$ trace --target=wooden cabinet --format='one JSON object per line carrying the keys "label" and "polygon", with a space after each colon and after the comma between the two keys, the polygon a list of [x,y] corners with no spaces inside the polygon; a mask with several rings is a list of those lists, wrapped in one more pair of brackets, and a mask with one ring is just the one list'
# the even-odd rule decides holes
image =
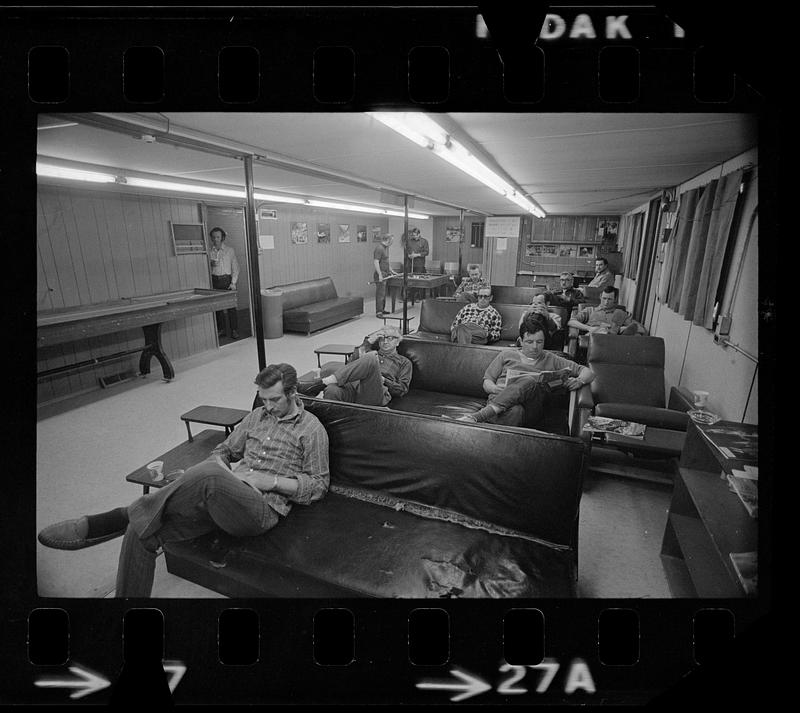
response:
{"label": "wooden cabinet", "polygon": [[606,257],[613,272],[620,272],[622,256],[616,249],[616,239],[619,222],[619,216],[555,216],[541,219],[533,217],[530,222],[523,223],[522,235],[523,241],[519,252],[516,285],[521,286],[558,286],[558,277],[562,271],[569,271],[579,277],[578,284],[588,282],[594,274],[594,264],[596,257]]}
{"label": "wooden cabinet", "polygon": [[[674,489],[662,544],[661,555],[673,597],[744,597],[745,593],[729,554],[758,551],[758,520],[751,517],[735,493],[731,492],[723,473],[730,473],[733,468],[740,469],[743,462],[724,457],[711,442],[701,427],[690,421],[687,431],[686,440],[676,475]],[[737,424],[743,428],[753,430],[753,425]]]}

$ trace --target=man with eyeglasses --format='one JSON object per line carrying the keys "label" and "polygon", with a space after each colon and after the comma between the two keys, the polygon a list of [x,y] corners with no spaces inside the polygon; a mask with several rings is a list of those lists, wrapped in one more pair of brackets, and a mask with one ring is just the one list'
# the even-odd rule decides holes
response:
{"label": "man with eyeglasses", "polygon": [[502,317],[490,304],[492,297],[491,288],[480,288],[476,294],[477,302],[465,305],[457,314],[451,326],[451,341],[461,344],[489,344],[500,339],[502,323]]}
{"label": "man with eyeglasses", "polygon": [[311,382],[298,382],[298,392],[306,396],[314,397],[321,393],[322,398],[366,405],[385,406],[394,398],[403,396],[408,392],[412,374],[412,361],[396,352],[402,336],[395,326],[384,327],[369,335],[362,346],[357,350],[356,358],[328,375],[318,377]]}
{"label": "man with eyeglasses", "polygon": [[586,301],[585,297],[580,289],[574,286],[574,278],[571,272],[562,272],[559,279],[560,285],[560,289],[556,290],[552,293],[551,304],[564,307],[569,315],[575,306]]}

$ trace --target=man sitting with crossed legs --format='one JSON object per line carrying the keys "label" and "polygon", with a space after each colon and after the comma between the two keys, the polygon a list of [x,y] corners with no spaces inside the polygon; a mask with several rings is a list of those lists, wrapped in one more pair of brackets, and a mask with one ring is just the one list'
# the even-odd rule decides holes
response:
{"label": "man sitting with crossed legs", "polygon": [[396,327],[386,326],[369,335],[358,349],[356,358],[343,366],[336,368],[334,372],[323,377],[319,376],[312,381],[298,383],[298,390],[301,394],[312,397],[323,392],[323,398],[367,405],[386,406],[392,398],[404,396],[408,391],[412,375],[412,365],[409,359],[397,353],[397,347],[402,339],[402,335]]}

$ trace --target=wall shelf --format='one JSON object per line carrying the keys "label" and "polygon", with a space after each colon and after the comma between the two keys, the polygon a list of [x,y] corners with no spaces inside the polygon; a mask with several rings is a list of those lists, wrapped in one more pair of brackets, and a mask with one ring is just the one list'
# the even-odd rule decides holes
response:
{"label": "wall shelf", "polygon": [[720,475],[740,466],[737,461],[723,458],[708,441],[696,424],[690,421],[680,463],[676,470],[675,484],[662,544],[661,554],[667,571],[670,588],[674,597],[711,597],[715,598],[744,597],[745,592],[737,576],[730,557],[731,552],[750,552],[758,550],[758,521],[750,516],[736,495],[729,490],[726,479]]}

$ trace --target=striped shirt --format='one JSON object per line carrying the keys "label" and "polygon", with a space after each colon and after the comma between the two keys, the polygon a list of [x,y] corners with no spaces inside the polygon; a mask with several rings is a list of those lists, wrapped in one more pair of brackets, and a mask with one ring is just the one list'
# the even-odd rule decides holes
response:
{"label": "striped shirt", "polygon": [[468,304],[461,309],[457,314],[451,326],[451,331],[458,325],[464,323],[473,323],[487,330],[488,336],[487,342],[491,342],[499,340],[501,335],[502,317],[493,307],[489,306],[480,310],[476,304]]}
{"label": "striped shirt", "polygon": [[223,275],[231,275],[232,279],[232,284],[236,285],[239,275],[239,268],[237,258],[233,249],[223,244],[218,251],[215,247],[210,248],[209,255],[212,260],[216,260],[216,264],[212,268],[212,275],[222,276]]}
{"label": "striped shirt", "polygon": [[298,484],[297,492],[289,497],[271,490],[262,494],[272,508],[282,515],[290,513],[292,503],[307,504],[323,498],[329,488],[329,457],[327,432],[315,416],[306,411],[300,399],[295,397],[296,409],[282,418],[278,418],[270,414],[262,407],[257,408],[245,417],[229,436],[212,451],[211,457],[218,455],[226,462],[237,461],[232,467],[233,472],[244,475],[249,472],[262,471],[270,475],[296,479]]}

